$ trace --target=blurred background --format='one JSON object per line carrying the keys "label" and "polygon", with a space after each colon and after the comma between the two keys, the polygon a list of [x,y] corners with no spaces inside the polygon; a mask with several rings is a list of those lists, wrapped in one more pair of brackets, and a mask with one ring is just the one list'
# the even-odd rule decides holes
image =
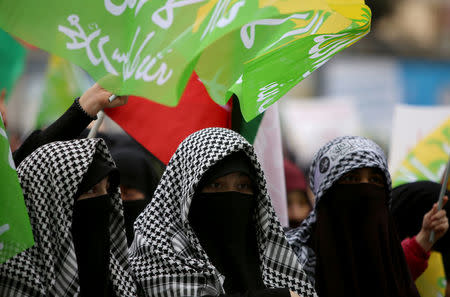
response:
{"label": "blurred background", "polygon": [[[369,0],[365,3],[371,7],[373,15],[371,32],[364,38],[332,59],[289,92],[279,103],[279,107],[283,139],[284,152],[302,168],[306,170],[314,152],[328,140],[339,135],[351,134],[366,136],[373,139],[383,147],[389,155],[394,131],[393,125],[396,106],[402,104],[442,108],[444,118],[449,116],[448,109],[450,102],[450,0],[401,0],[397,1],[379,0]],[[45,52],[35,49],[27,51],[25,68],[19,82],[11,92],[7,103],[10,141],[13,148],[36,127],[45,126],[52,120],[51,111],[47,110],[49,97],[56,96],[53,91],[48,89],[48,80],[58,80],[58,71],[68,73],[77,83],[66,94],[80,94],[93,83],[77,67],[65,65],[55,57],[51,57]],[[105,129],[117,132],[120,128],[111,121],[106,121]],[[60,100],[64,111],[72,102],[73,98],[69,96],[68,101]],[[427,119],[410,119],[418,124]]]}

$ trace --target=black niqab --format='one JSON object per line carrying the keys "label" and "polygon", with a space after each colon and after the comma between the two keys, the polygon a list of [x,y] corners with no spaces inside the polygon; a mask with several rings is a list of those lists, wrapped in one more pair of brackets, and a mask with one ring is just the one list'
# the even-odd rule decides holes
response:
{"label": "black niqab", "polygon": [[[193,198],[189,213],[189,221],[201,244],[214,266],[225,276],[224,287],[226,294],[241,293],[251,290],[265,289],[262,278],[253,217],[255,209],[256,199],[254,195],[237,192],[217,192],[215,193],[197,193]],[[244,152],[239,152],[230,155],[220,161],[205,174],[199,185],[199,189],[217,178],[236,172],[244,173],[254,180],[254,173]]]}
{"label": "black niqab", "polygon": [[112,290],[109,273],[110,249],[110,234],[109,230],[110,222],[110,217],[112,209],[111,198],[108,194],[86,199],[79,200],[78,196],[88,191],[105,178],[109,176],[109,190],[117,188],[119,179],[117,168],[113,166],[106,160],[97,153],[93,157],[92,161],[79,186],[75,201],[73,214],[72,233],[78,268],[78,273],[80,285],[80,297],[99,296],[111,296]]}
{"label": "black niqab", "polygon": [[248,290],[254,290],[264,288],[260,270],[255,230],[253,222],[253,216],[255,200],[255,196],[236,192],[223,192],[219,193],[201,193],[195,196],[192,202],[189,215],[189,221],[201,244],[214,266],[225,276],[224,287],[226,293],[242,293]]}
{"label": "black niqab", "polygon": [[393,221],[388,211],[387,205],[388,197],[384,188],[370,184],[336,184],[326,192],[317,208],[317,221],[313,235],[313,248],[317,255],[316,274],[316,286],[319,296],[323,297],[332,296],[419,296],[410,275],[398,237],[396,233]]}

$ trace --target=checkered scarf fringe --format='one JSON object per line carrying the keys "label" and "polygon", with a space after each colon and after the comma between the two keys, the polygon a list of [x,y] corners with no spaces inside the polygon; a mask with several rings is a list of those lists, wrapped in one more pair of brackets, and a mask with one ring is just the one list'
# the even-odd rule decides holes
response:
{"label": "checkered scarf fringe", "polygon": [[136,279],[145,292],[146,296],[159,297],[216,295],[224,293],[223,284],[224,278],[211,263],[188,222],[189,208],[198,183],[207,170],[220,160],[234,152],[244,151],[256,169],[258,194],[257,198],[257,209],[254,214],[263,281],[268,288],[288,288],[302,296],[317,296],[313,287],[308,281],[306,275],[286,240],[267,193],[265,179],[252,146],[240,135],[230,130],[222,128],[208,128],[195,133],[183,141],[170,161],[151,202],[135,223],[135,238],[130,251],[130,261]]}
{"label": "checkered scarf fringe", "polygon": [[[325,192],[338,180],[344,175],[354,169],[366,167],[372,167],[379,168],[384,174],[390,198],[391,186],[391,179],[387,164],[386,157],[382,149],[375,143],[369,139],[357,136],[346,136],[339,137],[329,142],[318,151],[314,157],[310,170],[309,178],[311,188],[315,196],[315,204],[313,209],[309,215],[298,228],[290,230],[286,233],[288,241],[293,248],[308,275],[309,280],[314,283],[315,266],[316,260],[315,253],[309,246],[309,239],[316,221],[316,210],[317,206]],[[337,158],[336,164],[323,173],[320,172],[320,164],[326,154],[338,146],[353,145],[356,143],[363,144],[365,147],[360,146],[358,150],[349,151],[348,153],[344,153]],[[321,177],[319,184],[317,176]]]}
{"label": "checkered scarf fringe", "polygon": [[[108,163],[114,165],[104,141],[100,139],[84,139],[78,140],[51,143],[41,147],[35,151],[22,162],[18,169],[19,178],[22,186],[34,237],[35,245],[12,258],[0,266],[0,296],[4,297],[13,296],[78,296],[79,290],[77,264],[72,238],[71,229],[74,201],[73,197],[96,152],[100,154]],[[120,195],[117,189],[111,197],[113,208],[111,216],[111,236],[110,269],[113,288],[116,296],[136,296],[136,287],[132,279],[127,257],[128,253],[124,228],[123,214]]]}

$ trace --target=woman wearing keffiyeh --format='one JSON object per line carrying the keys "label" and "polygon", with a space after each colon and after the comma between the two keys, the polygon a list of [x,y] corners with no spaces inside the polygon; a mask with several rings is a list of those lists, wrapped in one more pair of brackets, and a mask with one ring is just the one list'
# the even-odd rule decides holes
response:
{"label": "woman wearing keffiyeh", "polygon": [[0,266],[0,297],[78,296],[83,297],[136,296],[136,287],[132,278],[127,258],[128,254],[125,235],[123,215],[117,177],[114,173],[116,169],[105,143],[102,139],[84,139],[49,143],[37,149],[22,162],[17,170],[31,222],[35,245],[13,257]]}
{"label": "woman wearing keffiyeh", "polygon": [[195,133],[183,141],[170,161],[162,177],[151,202],[135,222],[135,236],[130,253],[130,260],[136,280],[147,296],[246,296],[317,296],[286,240],[267,193],[265,180],[252,146],[238,134],[230,130],[221,128],[208,128]]}
{"label": "woman wearing keffiyeh", "polygon": [[321,148],[315,156],[310,171],[310,184],[316,199],[313,211],[300,227],[287,232],[287,236],[301,262],[305,264],[310,279],[314,281],[318,293],[320,297],[337,296],[390,296],[394,297],[407,296],[419,296],[409,272],[398,236],[395,229],[393,220],[388,210],[391,193],[391,181],[384,152],[377,144],[367,138],[347,136],[334,139]]}

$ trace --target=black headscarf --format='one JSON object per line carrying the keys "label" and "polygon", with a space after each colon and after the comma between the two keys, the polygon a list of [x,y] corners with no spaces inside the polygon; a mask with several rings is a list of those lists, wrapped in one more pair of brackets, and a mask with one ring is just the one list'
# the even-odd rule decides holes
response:
{"label": "black headscarf", "polygon": [[[203,193],[197,191],[190,206],[189,221],[199,239],[200,243],[205,250],[212,263],[225,277],[224,286],[225,292],[229,294],[245,292],[249,290],[257,290],[265,288],[261,273],[257,247],[255,225],[253,219],[256,203],[255,195],[245,194],[237,192]],[[239,172],[255,177],[253,171],[250,166],[248,158],[242,151],[226,157],[207,172],[201,182],[198,190],[201,190],[202,186],[218,178],[234,172]]]}
{"label": "black headscarf", "polygon": [[[429,181],[419,181],[399,186],[393,189],[392,196],[391,212],[394,218],[400,239],[414,236],[420,231],[424,215],[432,208],[433,204],[437,202],[441,188],[441,184]],[[450,274],[450,233],[448,232],[433,245],[433,249],[442,253],[446,275]],[[445,204],[444,209],[450,214],[450,204]],[[445,195],[450,196],[448,190]]]}
{"label": "black headscarf", "polygon": [[[428,181],[420,181],[402,185],[393,189],[392,198],[391,211],[395,221],[400,239],[403,239],[407,237],[412,237],[420,231],[422,225],[423,217],[433,206],[433,204],[437,202],[439,196],[441,185],[437,183]],[[450,248],[450,233],[447,232],[445,235],[434,244],[433,249],[442,253],[448,251]],[[450,206],[448,203],[444,208],[448,214],[450,211]],[[446,195],[450,196],[447,190]]]}
{"label": "black headscarf", "polygon": [[76,199],[82,194],[89,190],[95,185],[108,176],[109,178],[109,189],[114,189],[118,186],[119,180],[119,173],[116,167],[107,162],[100,154],[95,153],[87,171],[84,175],[81,183],[79,184],[77,193],[74,198]]}
{"label": "black headscarf", "polygon": [[116,147],[111,153],[120,173],[120,184],[129,188],[136,189],[143,193],[142,199],[127,201],[123,201],[125,225],[128,245],[131,245],[134,237],[134,233],[133,226],[135,221],[138,216],[145,208],[150,201],[158,183],[160,177],[155,171],[151,160],[149,156],[139,148],[128,145]]}
{"label": "black headscarf", "polygon": [[[76,199],[74,207],[72,222],[72,234],[78,268],[78,274],[80,285],[80,297],[95,296],[111,296],[113,289],[110,281],[109,264],[110,258],[109,251],[111,247],[110,242],[110,216],[112,212],[112,197],[108,194],[113,192],[117,189],[119,178],[117,168],[110,161],[105,159],[100,153],[95,153],[87,171],[78,187],[78,191],[74,198]],[[90,190],[98,183],[102,181],[107,176],[109,183],[108,193],[93,198],[78,200],[78,196]]]}

